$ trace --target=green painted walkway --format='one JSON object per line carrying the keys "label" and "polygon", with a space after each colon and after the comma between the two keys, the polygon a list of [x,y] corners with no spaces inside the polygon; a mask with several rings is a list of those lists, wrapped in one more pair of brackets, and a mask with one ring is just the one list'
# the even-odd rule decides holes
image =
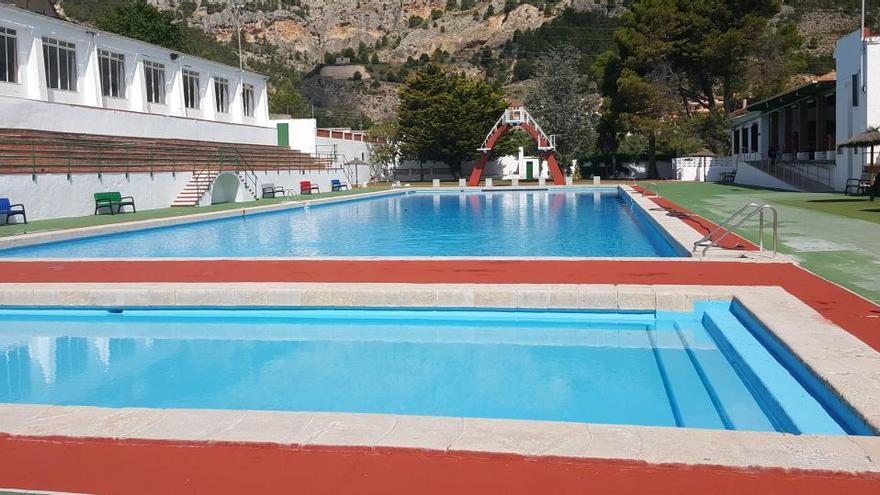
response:
{"label": "green painted walkway", "polygon": [[34,221],[27,224],[0,225],[0,237],[17,234],[66,229],[124,222],[181,216],[216,211],[271,205],[286,201],[305,199],[313,200],[322,198],[374,192],[389,189],[386,187],[370,187],[366,188],[359,188],[348,191],[329,192],[290,198],[266,199],[257,201],[219,204],[201,207],[182,207],[155,209],[114,215],[107,214]]}
{"label": "green painted walkway", "polygon": [[[780,252],[796,257],[804,267],[876,302],[880,302],[880,201],[871,202],[865,197],[850,197],[839,194],[807,193],[786,192],[712,183],[660,183],[661,195],[715,222],[721,221],[745,204],[751,202],[769,204],[777,208],[779,215]],[[743,231],[744,236],[753,241],[757,240],[757,219],[752,226]]]}

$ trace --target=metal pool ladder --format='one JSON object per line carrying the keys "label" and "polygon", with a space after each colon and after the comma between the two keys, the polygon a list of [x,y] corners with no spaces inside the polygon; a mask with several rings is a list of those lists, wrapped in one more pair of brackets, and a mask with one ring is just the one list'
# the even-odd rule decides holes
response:
{"label": "metal pool ladder", "polygon": [[[719,246],[720,241],[735,231],[749,220],[757,215],[759,220],[759,247],[762,254],[765,252],[764,247],[765,211],[769,211],[772,215],[772,247],[773,257],[777,257],[778,247],[778,231],[777,210],[773,207],[766,204],[762,205],[755,203],[749,203],[741,208],[708,233],[702,238],[694,243],[693,251],[696,252],[698,248],[703,247],[701,255],[704,257],[709,248]],[[717,233],[721,233],[717,238],[712,237]]]}

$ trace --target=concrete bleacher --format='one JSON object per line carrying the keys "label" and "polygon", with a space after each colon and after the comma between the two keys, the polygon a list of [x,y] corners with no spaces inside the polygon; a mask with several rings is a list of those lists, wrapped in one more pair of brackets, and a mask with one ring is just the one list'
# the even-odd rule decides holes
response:
{"label": "concrete bleacher", "polygon": [[311,155],[285,147],[175,139],[157,139],[12,129],[0,129],[0,174],[148,173],[205,170],[221,170],[241,168],[252,171],[279,170],[325,170],[334,167],[332,158]]}

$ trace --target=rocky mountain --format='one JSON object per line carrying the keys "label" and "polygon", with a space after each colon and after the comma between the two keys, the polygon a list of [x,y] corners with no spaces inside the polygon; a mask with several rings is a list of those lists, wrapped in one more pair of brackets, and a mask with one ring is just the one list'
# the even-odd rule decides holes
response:
{"label": "rocky mountain", "polygon": [[[513,68],[524,52],[512,55],[508,51],[513,38],[542,27],[539,48],[525,48],[531,60],[550,44],[566,42],[566,35],[587,33],[582,43],[594,43],[597,51],[602,50],[601,39],[609,40],[616,18],[626,10],[627,0],[148,0],[159,8],[178,10],[188,24],[220,42],[235,44],[237,27],[242,27],[245,54],[248,64],[265,71],[268,64],[280,65],[308,74],[299,89],[318,109],[341,108],[340,112],[362,112],[373,120],[389,117],[395,104],[396,84],[407,71],[430,58],[439,58],[465,72],[484,74],[508,88],[511,96],[516,97],[527,91],[529,71],[516,72]],[[804,40],[804,49],[811,61],[811,70],[818,72],[829,68],[834,41],[842,34],[856,28],[859,23],[855,0],[786,0],[779,20],[794,19]],[[344,59],[366,65],[371,81],[353,81],[320,77],[315,69],[327,62],[340,62]],[[83,16],[113,2],[109,0],[54,0],[61,15]],[[596,14],[592,17],[564,18],[573,12]],[[556,30],[560,24],[571,27],[569,31]]]}

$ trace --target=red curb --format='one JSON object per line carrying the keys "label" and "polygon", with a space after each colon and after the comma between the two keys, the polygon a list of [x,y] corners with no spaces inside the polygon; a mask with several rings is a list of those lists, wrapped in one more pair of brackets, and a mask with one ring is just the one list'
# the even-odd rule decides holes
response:
{"label": "red curb", "polygon": [[662,495],[767,493],[801,495],[843,493],[850,495],[873,494],[880,490],[880,475],[773,469],[742,469],[707,466],[655,465],[629,461],[590,459],[538,458],[499,454],[431,452],[406,449],[358,448],[313,449],[264,444],[243,444],[87,439],[52,439],[0,436],[0,449],[4,460],[0,465],[0,481],[5,486],[37,490],[61,490],[100,494],[151,495],[159,493],[259,494],[296,493],[321,494],[339,493],[428,494],[471,493],[531,494],[536,493],[595,493],[604,495],[642,493]]}

